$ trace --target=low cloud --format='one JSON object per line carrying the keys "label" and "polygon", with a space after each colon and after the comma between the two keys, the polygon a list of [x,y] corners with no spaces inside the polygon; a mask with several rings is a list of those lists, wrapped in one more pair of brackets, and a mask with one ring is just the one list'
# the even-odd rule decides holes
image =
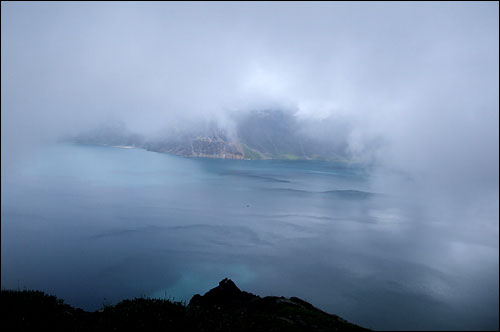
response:
{"label": "low cloud", "polygon": [[[62,136],[90,129],[104,122],[123,121],[132,130],[149,136],[175,127],[179,131],[199,120],[208,121],[214,119],[230,129],[232,114],[253,109],[277,108],[291,111],[327,142],[346,141],[353,156],[420,175],[429,175],[451,185],[463,180],[464,187],[494,183],[498,192],[498,89],[499,36],[498,3],[120,3],[2,3],[2,156],[10,159],[39,142],[53,141]],[[329,133],[328,123],[337,124]]]}

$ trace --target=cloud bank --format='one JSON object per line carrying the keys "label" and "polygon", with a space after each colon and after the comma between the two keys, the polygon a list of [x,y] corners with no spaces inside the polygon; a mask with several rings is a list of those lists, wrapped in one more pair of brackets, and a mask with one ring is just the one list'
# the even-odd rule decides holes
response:
{"label": "cloud bank", "polygon": [[[2,2],[2,159],[14,159],[36,142],[44,142],[112,120],[122,120],[134,131],[151,134],[200,119],[217,119],[220,123],[229,122],[227,114],[251,109],[278,108],[291,110],[307,121],[329,119],[345,124],[345,135],[352,153],[416,175],[427,174],[454,185],[461,179],[464,187],[494,183],[498,193],[499,51],[499,28],[498,3],[336,3],[10,3]],[[328,127],[321,134],[328,136]],[[332,133],[331,140],[340,139]]]}

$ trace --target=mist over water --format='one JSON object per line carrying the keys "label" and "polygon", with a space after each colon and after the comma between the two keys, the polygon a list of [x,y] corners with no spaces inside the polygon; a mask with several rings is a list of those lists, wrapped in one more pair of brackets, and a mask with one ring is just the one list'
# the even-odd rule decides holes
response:
{"label": "mist over water", "polygon": [[494,329],[498,324],[498,226],[495,222],[499,211],[491,205],[495,197],[483,196],[475,210],[463,215],[436,210],[435,201],[447,212],[464,209],[435,194],[431,200],[417,198],[418,185],[408,178],[392,174],[391,182],[399,181],[399,191],[379,192],[376,183],[390,177],[363,165],[308,161],[240,161],[183,158],[134,149],[77,145],[56,145],[38,152],[2,185],[2,286],[9,288],[34,288],[58,295],[73,305],[92,311],[122,299],[142,295],[188,301],[194,293],[204,293],[224,277],[231,277],[241,288],[262,295],[299,296],[325,310],[367,327],[379,329]]}
{"label": "mist over water", "polygon": [[[61,137],[92,129],[104,122],[123,121],[130,130],[147,136],[166,135],[170,132],[188,130],[200,120],[215,121],[231,129],[233,115],[247,110],[264,109],[283,109],[295,114],[305,121],[332,119],[336,127],[310,128],[312,136],[323,136],[331,144],[346,141],[354,158],[372,159],[414,173],[431,172],[456,184],[455,177],[467,177],[476,182],[484,178],[498,181],[498,40],[498,3],[464,3],[455,4],[364,3],[288,3],[225,4],[221,3],[106,3],[50,4],[2,3],[2,121],[2,150],[10,154],[3,162],[23,155],[39,142],[53,141]],[[376,140],[386,143],[382,146],[371,144]]]}
{"label": "mist over water", "polygon": [[[240,288],[262,295],[297,296],[353,322],[374,329],[498,329],[499,207],[499,8],[496,2],[422,3],[26,3],[1,2],[1,138],[2,288],[37,288],[64,298],[69,303],[91,311],[124,298],[145,295],[187,300],[196,292],[204,293],[224,277],[231,277]],[[341,146],[349,163],[309,161],[191,159],[139,150],[57,143],[66,138],[104,128],[124,127],[145,140],[184,136],[214,123],[232,137],[236,135],[240,118],[252,111],[279,110],[293,118],[299,133],[317,143],[318,152]]]}

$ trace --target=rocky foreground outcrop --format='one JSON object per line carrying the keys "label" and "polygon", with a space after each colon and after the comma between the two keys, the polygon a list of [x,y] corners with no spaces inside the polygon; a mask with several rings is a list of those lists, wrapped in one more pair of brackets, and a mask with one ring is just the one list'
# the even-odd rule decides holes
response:
{"label": "rocky foreground outcrop", "polygon": [[202,296],[198,294],[194,295],[189,303],[189,307],[194,311],[198,310],[202,321],[208,320],[210,324],[207,330],[228,331],[345,331],[368,330],[348,322],[338,316],[326,313],[316,308],[308,302],[295,297],[288,298],[271,296],[261,297],[241,290],[229,279],[224,279],[215,287]]}
{"label": "rocky foreground outcrop", "polygon": [[107,306],[97,312],[88,312],[71,307],[55,297],[36,291],[16,291],[2,290],[1,312],[2,316],[1,324],[6,331],[173,331],[339,331],[366,330],[337,316],[326,313],[316,308],[307,302],[295,297],[288,298],[271,296],[261,297],[241,290],[229,279],[224,279],[215,287],[202,296],[198,294],[193,296],[188,305],[183,303],[157,299],[139,298],[132,300],[125,300],[113,306]]}

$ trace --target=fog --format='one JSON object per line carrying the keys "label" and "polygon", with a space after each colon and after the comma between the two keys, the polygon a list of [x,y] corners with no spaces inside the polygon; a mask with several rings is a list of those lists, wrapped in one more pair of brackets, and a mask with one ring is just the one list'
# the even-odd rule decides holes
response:
{"label": "fog", "polygon": [[301,116],[321,118],[332,114],[353,124],[349,138],[354,152],[365,153],[363,146],[375,136],[382,135],[391,143],[387,154],[396,162],[408,167],[426,167],[428,162],[444,154],[448,163],[476,160],[478,165],[491,164],[490,176],[495,176],[498,162],[498,16],[496,3],[426,3],[422,4],[346,3],[237,3],[232,4],[218,3],[98,3],[2,3],[2,117],[4,141],[51,139],[63,133],[72,132],[111,118],[124,119],[134,130],[152,132],[165,128],[174,120],[181,124],[187,118],[216,118],[222,122],[227,112],[251,108],[280,107],[297,111]]}
{"label": "fog", "polygon": [[[363,272],[371,263],[372,253],[397,257],[460,277],[472,297],[494,309],[498,307],[498,294],[487,293],[497,279],[499,230],[499,10],[498,2],[351,2],[234,2],[173,2],[25,3],[1,2],[1,125],[2,193],[11,194],[2,203],[2,230],[5,230],[5,202],[9,203],[7,232],[24,234],[22,195],[16,192],[18,179],[33,195],[32,210],[61,224],[77,210],[82,225],[88,216],[105,235],[111,225],[120,194],[134,211],[136,201],[149,205],[148,198],[132,194],[137,188],[129,182],[124,193],[85,185],[85,176],[105,184],[128,178],[143,182],[141,167],[149,186],[165,180],[163,166],[170,171],[175,182],[179,173],[186,184],[160,188],[155,207],[169,215],[179,206],[189,205],[192,194],[198,195],[200,207],[189,221],[196,224],[205,207],[240,216],[240,198],[248,200],[245,190],[238,191],[226,180],[227,176],[244,189],[255,184],[283,189],[284,184],[269,177],[267,166],[231,162],[179,160],[166,156],[126,155],[123,151],[108,153],[84,148],[78,153],[66,148],[54,148],[46,161],[41,155],[42,147],[107,124],[123,124],[132,132],[148,137],[172,136],[214,122],[232,133],[238,116],[248,111],[274,109],[293,114],[302,132],[326,145],[346,144],[350,159],[370,165],[370,179],[359,190],[403,197],[410,207],[405,213],[390,206],[365,208],[362,213],[370,223],[330,224],[325,228],[345,231],[335,245],[330,242],[337,232],[323,234],[316,224],[299,225],[321,235],[321,241],[294,238],[282,248],[270,239],[275,249],[261,255],[284,252],[275,262],[278,267],[316,260],[318,251],[325,250],[351,268],[351,256],[341,256],[344,249],[358,246],[346,239],[354,238],[367,253],[357,264]],[[259,213],[285,214],[290,208],[300,216],[309,210],[334,215],[344,210],[357,212],[350,204],[334,206],[318,192],[332,190],[320,171],[306,175],[295,192],[263,197]],[[54,182],[66,197],[73,196],[74,211],[60,214],[60,203],[43,192]],[[32,183],[20,170],[37,152],[37,162],[27,174],[64,174],[55,182],[51,176]],[[261,283],[258,289],[269,291],[275,285],[290,290],[266,268],[261,268],[269,283]],[[307,251],[306,258],[288,261],[284,248]],[[186,173],[201,169],[200,188],[210,188],[200,192]],[[133,163],[115,175],[114,158]],[[287,277],[290,286],[310,272],[302,270]],[[233,227],[238,218],[230,215],[213,220]],[[18,241],[4,234],[14,249],[30,236]],[[104,204],[102,209],[81,208],[80,204]],[[221,176],[217,167],[239,170]],[[369,273],[360,279],[379,287]],[[320,300],[328,304],[327,293],[317,289]],[[331,275],[325,272],[320,277],[325,288]],[[331,261],[318,269],[338,269]],[[245,183],[239,168],[250,169]],[[160,224],[160,217],[151,209],[151,219]],[[221,187],[210,187],[214,178],[221,180]],[[393,270],[407,277],[400,267],[396,261]],[[498,327],[498,314],[488,320]],[[153,167],[138,160],[154,159]],[[276,232],[278,238],[287,235],[282,228]],[[466,294],[457,303],[470,303]],[[104,164],[93,169],[94,158]],[[260,259],[252,250],[249,261]],[[58,231],[44,230],[58,239]],[[197,243],[191,234],[185,240]],[[377,275],[383,275],[383,269],[376,267]],[[341,181],[333,174],[329,181]],[[460,282],[449,289],[461,289]],[[166,243],[158,239],[158,249]],[[283,205],[272,204],[275,198]],[[86,194],[79,199],[78,190]]]}
{"label": "fog", "polygon": [[231,127],[231,113],[254,109],[277,108],[292,111],[301,120],[329,120],[342,126],[344,130],[330,130],[326,125],[310,134],[324,136],[326,141],[347,140],[352,155],[418,176],[434,178],[433,185],[466,191],[489,186],[498,192],[498,93],[499,27],[497,3],[233,3],[2,3],[2,167],[21,158],[38,144],[94,127],[104,122],[124,121],[131,130],[148,135],[191,126],[196,120],[216,120],[224,126]]}
{"label": "fog", "polygon": [[[14,164],[40,144],[89,129],[106,122],[123,121],[130,130],[147,135],[185,130],[198,120],[215,121],[230,129],[232,124],[230,114],[248,110],[271,108],[288,110],[304,121],[315,122],[310,131],[313,136],[322,135],[326,143],[345,139],[354,158],[378,163],[416,176],[433,178],[431,191],[441,188],[466,192],[487,186],[498,193],[498,156],[499,24],[497,3],[183,3],[4,3],[2,7],[2,102],[2,169]],[[325,119],[338,127],[331,131]]]}

